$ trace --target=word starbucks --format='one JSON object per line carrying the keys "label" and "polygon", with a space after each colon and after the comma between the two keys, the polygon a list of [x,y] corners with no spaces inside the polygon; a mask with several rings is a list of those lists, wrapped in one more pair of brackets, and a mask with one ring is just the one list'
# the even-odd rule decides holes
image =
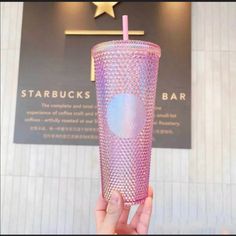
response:
{"label": "word starbucks", "polygon": [[56,90],[36,90],[30,89],[28,90],[24,89],[20,91],[20,96],[23,98],[60,98],[65,99],[63,98],[76,99],[89,99],[90,97],[90,91],[76,91],[72,90],[68,91]]}

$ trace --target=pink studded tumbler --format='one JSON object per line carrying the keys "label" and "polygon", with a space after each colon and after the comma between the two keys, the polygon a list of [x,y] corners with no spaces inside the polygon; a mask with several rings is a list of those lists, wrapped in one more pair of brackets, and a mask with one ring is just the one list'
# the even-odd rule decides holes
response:
{"label": "pink studded tumbler", "polygon": [[109,200],[113,190],[118,190],[122,195],[124,199],[125,205],[130,205],[142,203],[147,196],[149,179],[151,155],[153,122],[157,79],[160,54],[160,47],[154,43],[137,40],[129,40],[116,40],[100,43],[94,46],[92,50],[92,55],[94,59],[95,70],[96,90],[98,115],[99,143],[102,192],[104,199]]}

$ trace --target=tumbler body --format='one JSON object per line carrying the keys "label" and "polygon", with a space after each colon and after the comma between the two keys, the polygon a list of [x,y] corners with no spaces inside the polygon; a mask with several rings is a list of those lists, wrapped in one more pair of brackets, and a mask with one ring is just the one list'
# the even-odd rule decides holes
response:
{"label": "tumbler body", "polygon": [[105,42],[95,45],[92,50],[92,54],[94,61],[96,88],[96,92],[98,115],[99,146],[100,158],[102,195],[108,201],[113,190],[117,190],[122,193],[123,198],[126,205],[130,205],[142,203],[147,196],[149,179],[151,155],[153,123],[154,112],[159,61],[161,51],[159,46],[149,42],[137,40],[116,40]]}

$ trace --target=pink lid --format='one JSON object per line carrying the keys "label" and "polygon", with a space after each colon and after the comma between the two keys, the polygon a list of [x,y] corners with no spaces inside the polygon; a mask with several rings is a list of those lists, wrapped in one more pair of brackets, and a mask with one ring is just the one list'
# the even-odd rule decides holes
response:
{"label": "pink lid", "polygon": [[125,50],[128,54],[129,50],[131,52],[135,51],[139,52],[143,52],[156,53],[160,59],[161,55],[161,50],[160,46],[151,42],[138,40],[110,40],[112,41],[108,41],[97,44],[92,48],[92,54],[95,54],[99,52],[110,51]]}

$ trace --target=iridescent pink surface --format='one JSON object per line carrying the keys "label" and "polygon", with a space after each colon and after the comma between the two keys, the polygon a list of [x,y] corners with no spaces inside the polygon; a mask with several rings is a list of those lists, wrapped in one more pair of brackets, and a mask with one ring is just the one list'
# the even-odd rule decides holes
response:
{"label": "iridescent pink surface", "polygon": [[98,112],[99,140],[101,174],[102,192],[105,199],[109,200],[113,189],[121,192],[126,205],[130,205],[140,203],[147,197],[149,178],[151,154],[154,107],[155,103],[157,77],[160,54],[160,47],[155,44],[143,41],[135,40],[117,40],[98,44],[92,49],[95,65],[96,89]]}

